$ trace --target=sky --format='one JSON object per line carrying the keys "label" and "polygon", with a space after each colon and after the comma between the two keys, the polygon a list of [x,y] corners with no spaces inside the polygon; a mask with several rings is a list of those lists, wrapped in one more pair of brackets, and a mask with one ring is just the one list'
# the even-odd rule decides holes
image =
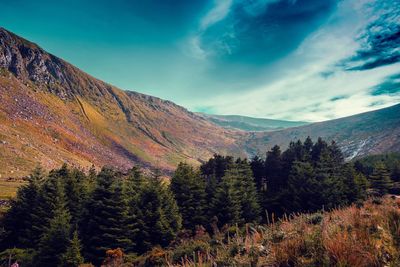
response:
{"label": "sky", "polygon": [[226,115],[231,114],[287,120],[320,121],[343,117],[400,103],[400,0],[139,0],[34,0],[0,0],[1,11],[0,26],[36,43],[49,52],[66,60],[92,75],[125,90],[132,90],[170,100],[192,111]]}

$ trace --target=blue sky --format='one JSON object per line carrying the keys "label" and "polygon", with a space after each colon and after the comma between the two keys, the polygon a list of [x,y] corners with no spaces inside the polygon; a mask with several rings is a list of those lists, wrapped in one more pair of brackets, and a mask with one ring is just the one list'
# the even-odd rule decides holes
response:
{"label": "blue sky", "polygon": [[0,25],[38,44],[50,52],[68,61],[94,76],[126,90],[133,90],[171,100],[191,110],[219,114],[234,114],[281,119],[319,121],[346,116],[395,104],[400,101],[400,0],[378,0],[161,0],[99,0],[95,1],[81,0],[0,0],[1,10]]}

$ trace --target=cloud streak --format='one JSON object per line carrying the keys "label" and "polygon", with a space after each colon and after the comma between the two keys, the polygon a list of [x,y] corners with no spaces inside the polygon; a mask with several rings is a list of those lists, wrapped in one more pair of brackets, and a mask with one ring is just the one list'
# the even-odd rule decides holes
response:
{"label": "cloud streak", "polygon": [[[357,71],[350,71],[341,64],[345,59],[352,59],[367,47],[363,39],[355,37],[367,31],[375,21],[371,22],[367,6],[375,2],[366,4],[343,2],[338,6],[338,10],[326,25],[309,36],[291,55],[273,66],[283,69],[278,73],[279,79],[265,81],[265,85],[256,87],[245,92],[226,94],[208,101],[207,106],[217,113],[226,114],[235,114],[239,113],[244,115],[282,119],[314,121],[321,121],[350,115],[395,104],[400,101],[398,72],[400,63],[381,64],[379,68],[361,68]],[[373,48],[375,57],[379,55],[392,54],[393,42],[392,44]],[[367,38],[369,43],[377,36]],[[379,24],[385,24],[381,20]]]}

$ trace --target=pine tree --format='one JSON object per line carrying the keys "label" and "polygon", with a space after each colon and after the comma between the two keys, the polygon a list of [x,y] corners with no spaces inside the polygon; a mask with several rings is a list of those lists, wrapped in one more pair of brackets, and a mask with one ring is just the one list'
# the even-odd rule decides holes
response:
{"label": "pine tree", "polygon": [[317,180],[312,166],[310,163],[298,162],[298,161],[294,163],[289,176],[288,185],[288,190],[284,199],[290,200],[290,202],[282,203],[284,207],[284,211],[288,213],[306,211],[315,211],[322,208],[322,197],[321,193],[322,187],[321,182]]}
{"label": "pine tree", "polygon": [[211,203],[211,214],[217,218],[219,227],[227,224],[243,224],[244,222],[241,212],[242,212],[240,192],[237,189],[237,182],[230,174],[226,174],[221,180],[217,187]]}
{"label": "pine tree", "polygon": [[67,172],[62,178],[65,188],[65,194],[68,196],[67,201],[67,206],[72,218],[70,223],[74,224],[78,223],[78,222],[82,216],[83,208],[88,197],[89,191],[87,178],[85,174],[79,170],[75,169]]}
{"label": "pine tree", "polygon": [[236,168],[229,170],[229,175],[233,176],[237,174],[236,179],[238,180],[239,184],[238,183],[239,188],[238,189],[241,194],[241,201],[242,215],[246,223],[247,222],[258,222],[260,219],[261,208],[260,205],[259,197],[253,175],[250,166],[246,160],[236,165]]}
{"label": "pine tree", "polygon": [[253,174],[253,175],[258,191],[266,190],[265,171],[265,161],[261,158],[257,156],[256,156],[251,160],[250,164]]}
{"label": "pine tree", "polygon": [[34,219],[32,218],[33,213],[37,208],[41,185],[44,179],[43,171],[41,167],[37,167],[28,178],[28,183],[18,190],[16,198],[11,201],[11,207],[5,215],[3,222],[4,226],[7,231],[2,246],[8,246],[26,248],[34,247],[37,243],[39,237],[33,228]]}
{"label": "pine tree", "polygon": [[196,225],[201,225],[205,226],[207,222],[206,211],[207,207],[205,185],[205,181],[200,176],[199,172],[194,170],[191,166],[185,163],[180,163],[177,168],[171,180],[170,186],[178,205],[182,218],[184,228],[194,230]]}
{"label": "pine tree", "polygon": [[144,218],[142,208],[138,205],[140,205],[140,194],[146,181],[138,167],[133,167],[129,172],[126,187],[126,192],[128,204],[126,225],[127,230],[126,235],[129,239],[133,241],[132,246],[127,248],[126,251],[127,253],[134,252],[144,252],[143,248],[141,248],[141,244],[143,244],[142,239],[147,238],[147,236],[143,235],[143,231],[142,231],[145,227],[145,222],[146,218]]}
{"label": "pine tree", "polygon": [[36,209],[32,211],[32,228],[34,235],[33,240],[39,240],[40,238],[49,226],[51,221],[55,216],[55,212],[57,211],[59,203],[65,202],[65,194],[61,176],[59,174],[59,170],[64,176],[67,171],[65,167],[61,169],[51,171],[48,176],[44,181],[38,196]]}
{"label": "pine tree", "polygon": [[96,187],[93,192],[91,200],[87,204],[85,213],[80,228],[82,231],[81,235],[83,239],[85,258],[95,264],[100,264],[104,258],[105,251],[110,249],[119,248],[123,249],[132,246],[132,241],[126,236],[128,215],[127,212],[127,202],[124,196],[121,182],[115,176],[115,172],[109,168],[105,168],[98,174]]}
{"label": "pine tree", "polygon": [[79,264],[83,264],[84,260],[81,254],[81,244],[78,236],[78,232],[79,231],[75,230],[71,239],[69,245],[66,250],[62,257],[62,266],[67,267],[75,267],[81,265]]}
{"label": "pine tree", "polygon": [[371,184],[372,189],[373,189],[377,196],[382,196],[388,193],[389,189],[391,188],[392,182],[388,171],[385,165],[381,162],[379,162],[374,165],[374,169],[372,173],[369,177],[369,180]]}
{"label": "pine tree", "polygon": [[307,156],[306,159],[307,161],[311,159],[311,154],[313,146],[313,142],[311,138],[310,137],[309,135],[304,142],[304,150]]}
{"label": "pine tree", "polygon": [[257,222],[260,218],[260,206],[257,191],[249,164],[245,161],[238,161],[238,163],[226,171],[225,174],[217,188],[211,206],[212,214],[217,217],[220,226],[227,224],[241,224],[249,222]]}
{"label": "pine tree", "polygon": [[343,175],[345,188],[344,187],[344,191],[346,195],[347,204],[349,204],[357,201],[358,200],[362,200],[366,198],[366,191],[368,182],[366,178],[363,174],[359,173],[357,173],[353,166],[349,164],[347,164],[342,166],[342,170],[341,171]]}
{"label": "pine tree", "polygon": [[140,217],[140,221],[144,222],[143,226],[138,234],[137,239],[138,247],[140,248],[140,252],[144,252],[154,246],[167,246],[176,236],[182,225],[182,219],[178,207],[171,191],[163,182],[158,179],[148,179],[143,185],[140,192],[137,204],[141,211]]}
{"label": "pine tree", "polygon": [[312,150],[312,162],[314,166],[315,177],[320,184],[321,182],[321,189],[322,198],[319,205],[327,209],[331,209],[340,206],[346,205],[348,201],[347,202],[345,179],[342,172],[343,157],[341,151],[339,150],[334,142],[330,146],[328,144],[320,138],[314,146]]}
{"label": "pine tree", "polygon": [[265,172],[267,184],[267,191],[272,192],[277,192],[280,188],[284,186],[286,180],[283,176],[283,164],[281,155],[281,151],[279,146],[275,145],[271,150],[272,151],[267,152],[267,155],[265,163]]}
{"label": "pine tree", "polygon": [[213,158],[209,159],[208,162],[204,163],[200,166],[201,173],[208,179],[208,178],[212,177],[216,178],[217,183],[221,180],[224,175],[226,170],[231,166],[233,165],[233,157],[229,156],[223,156],[216,154],[215,154]]}
{"label": "pine tree", "polygon": [[45,228],[42,236],[39,243],[39,248],[36,257],[35,263],[39,266],[61,266],[63,259],[63,255],[65,254],[70,243],[70,237],[71,231],[70,220],[71,218],[69,213],[66,208],[65,196],[60,186],[57,189],[58,196],[55,200],[53,213],[53,218],[49,221],[49,225]]}

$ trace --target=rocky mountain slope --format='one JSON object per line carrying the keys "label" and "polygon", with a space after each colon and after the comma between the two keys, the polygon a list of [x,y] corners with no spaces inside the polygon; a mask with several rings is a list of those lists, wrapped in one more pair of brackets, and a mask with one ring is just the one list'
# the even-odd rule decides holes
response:
{"label": "rocky mountain slope", "polygon": [[[216,153],[250,157],[256,154],[265,155],[265,150],[277,144],[284,147],[292,140],[308,136],[335,139],[349,158],[363,155],[393,151],[400,151],[400,105],[385,109],[341,119],[270,132],[250,132],[224,128],[201,115],[193,113],[169,101],[134,92],[124,91],[94,78],[61,59],[46,52],[38,46],[0,27],[0,177],[19,176],[25,175],[39,163],[47,169],[58,167],[64,162],[84,168],[92,166],[110,165],[123,169],[138,165],[146,169],[159,168],[166,173],[171,172],[180,161],[197,164]],[[247,124],[253,124],[252,120],[245,119]]]}
{"label": "rocky mountain slope", "polygon": [[210,157],[214,153],[231,153],[240,154],[240,149],[236,143],[238,133],[223,129],[171,102],[134,92],[123,91],[92,77],[66,62],[46,52],[36,45],[0,28],[0,159],[1,165],[0,174],[13,176],[24,175],[38,163],[47,168],[57,167],[63,162],[87,168],[94,164],[98,166],[106,164],[124,168],[137,164],[146,168],[157,167],[165,171],[171,171],[179,161],[197,162]]}
{"label": "rocky mountain slope", "polygon": [[198,114],[211,122],[228,129],[232,129],[248,131],[271,131],[300,126],[309,124],[310,123],[298,121],[290,121],[269,119],[235,115],[214,115],[202,113],[198,113]]}

